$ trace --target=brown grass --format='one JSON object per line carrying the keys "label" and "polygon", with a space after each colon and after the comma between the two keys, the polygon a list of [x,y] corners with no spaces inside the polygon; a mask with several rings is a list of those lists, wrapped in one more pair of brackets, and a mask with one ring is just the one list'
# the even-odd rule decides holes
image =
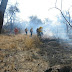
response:
{"label": "brown grass", "polygon": [[34,48],[42,44],[37,36],[30,37],[25,35],[13,35],[9,36],[5,35],[4,37],[4,35],[0,35],[0,49],[20,49],[21,50]]}
{"label": "brown grass", "polygon": [[[41,50],[40,49],[36,47],[39,47],[42,43],[37,36],[33,35],[35,36],[31,37],[29,35],[25,36],[27,35],[22,35],[18,34],[20,35],[9,35],[11,36],[4,35],[0,35],[0,49],[2,49],[0,52],[0,66],[1,64],[0,69],[1,72],[5,72],[6,69],[6,71],[9,70],[11,72],[39,72],[37,71],[41,72],[45,72],[43,71],[46,70],[48,66],[47,62],[37,53]],[[21,68],[21,69],[18,68],[22,67]],[[17,70],[18,71],[15,70],[16,68]]]}

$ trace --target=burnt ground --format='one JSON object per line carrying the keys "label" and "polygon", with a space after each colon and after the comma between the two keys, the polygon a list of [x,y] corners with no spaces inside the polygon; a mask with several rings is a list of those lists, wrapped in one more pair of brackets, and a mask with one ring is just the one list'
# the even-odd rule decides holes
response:
{"label": "burnt ground", "polygon": [[[41,45],[36,47],[37,48],[32,48],[28,50],[29,49],[22,50],[14,48],[12,49],[2,49],[0,46],[0,72],[72,72],[71,70],[72,68],[72,51],[71,47],[70,49],[68,45],[64,43],[65,44],[61,43],[63,44],[59,43],[60,42],[56,39],[42,39],[42,41],[41,39],[42,43]],[[3,42],[2,44],[4,44]],[[14,47],[13,45],[12,47]]]}
{"label": "burnt ground", "polygon": [[44,45],[43,43],[42,47],[40,47],[40,52],[39,53],[44,59],[49,61],[51,67],[52,66],[61,64],[68,65],[66,64],[71,64],[72,62],[72,49],[68,47],[67,43],[66,46],[64,43],[64,45],[59,43],[59,41],[55,39],[50,39],[52,40],[48,39],[44,39],[46,40],[43,40]]}
{"label": "burnt ground", "polygon": [[50,68],[44,72],[52,72],[50,71],[55,72],[72,72],[72,48],[68,43],[62,42],[61,42],[57,39],[45,39],[41,41],[43,41],[43,43],[44,43],[42,47],[40,47],[40,51],[39,54],[47,61],[49,61],[49,64]]}

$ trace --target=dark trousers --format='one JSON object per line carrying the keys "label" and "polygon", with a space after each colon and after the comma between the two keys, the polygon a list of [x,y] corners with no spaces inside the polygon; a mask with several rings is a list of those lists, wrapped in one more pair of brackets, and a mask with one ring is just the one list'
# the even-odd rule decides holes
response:
{"label": "dark trousers", "polygon": [[32,37],[32,33],[31,31],[31,35]]}
{"label": "dark trousers", "polygon": [[26,34],[27,36],[27,31]]}

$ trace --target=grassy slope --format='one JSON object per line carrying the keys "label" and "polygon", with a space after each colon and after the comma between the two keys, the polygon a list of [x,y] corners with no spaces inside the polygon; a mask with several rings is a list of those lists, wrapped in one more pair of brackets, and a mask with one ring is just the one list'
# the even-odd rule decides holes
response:
{"label": "grassy slope", "polygon": [[13,35],[9,36],[5,35],[4,37],[4,35],[0,35],[0,72],[8,71],[13,72],[43,72],[48,68],[51,66],[60,65],[62,65],[71,64],[72,56],[72,51],[69,51],[63,48],[63,46],[62,46],[55,41],[45,40],[44,39],[43,44],[35,35],[32,37],[24,35]]}
{"label": "grassy slope", "polygon": [[41,50],[37,47],[41,47],[39,46],[42,45],[42,44],[39,39],[35,36],[32,37],[24,35],[17,35],[7,36],[1,35],[0,38],[0,70],[1,72],[8,71],[8,70],[12,72],[39,72],[37,71],[42,72],[44,71],[42,70],[46,70],[48,66],[48,62],[47,62],[43,59],[42,58],[37,52],[38,52]]}

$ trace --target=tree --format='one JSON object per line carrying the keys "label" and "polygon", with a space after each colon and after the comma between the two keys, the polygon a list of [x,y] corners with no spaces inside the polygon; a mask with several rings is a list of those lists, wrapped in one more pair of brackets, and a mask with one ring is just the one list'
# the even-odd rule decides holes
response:
{"label": "tree", "polygon": [[68,33],[69,35],[69,30],[71,30],[72,28],[72,24],[70,23],[72,23],[70,15],[70,12],[69,11],[72,6],[69,7],[67,11],[65,11],[66,13],[63,12],[62,7],[63,5],[62,0],[61,1],[61,8],[58,8],[57,5],[57,1],[59,0],[56,0],[55,5],[56,6],[49,9],[49,10],[54,8],[58,10],[61,14],[63,21],[64,24],[66,24],[67,35],[69,36]]}
{"label": "tree", "polygon": [[0,10],[0,35],[1,33],[1,32],[3,24],[4,14],[7,4],[8,0],[3,0],[1,1]]}
{"label": "tree", "polygon": [[29,21],[30,25],[35,26],[35,27],[43,24],[42,20],[40,19],[36,16],[32,16],[28,17],[30,18],[30,23]]}
{"label": "tree", "polygon": [[17,2],[15,5],[11,5],[8,9],[9,18],[11,26],[11,32],[13,29],[13,24],[16,17],[16,13],[19,12],[20,12],[18,7],[17,4]]}
{"label": "tree", "polygon": [[29,25],[30,27],[28,28],[32,27],[31,28],[33,27],[33,29],[36,33],[36,29],[41,26],[43,25],[43,23],[41,19],[40,19],[36,16],[30,16],[29,19],[30,17]]}

